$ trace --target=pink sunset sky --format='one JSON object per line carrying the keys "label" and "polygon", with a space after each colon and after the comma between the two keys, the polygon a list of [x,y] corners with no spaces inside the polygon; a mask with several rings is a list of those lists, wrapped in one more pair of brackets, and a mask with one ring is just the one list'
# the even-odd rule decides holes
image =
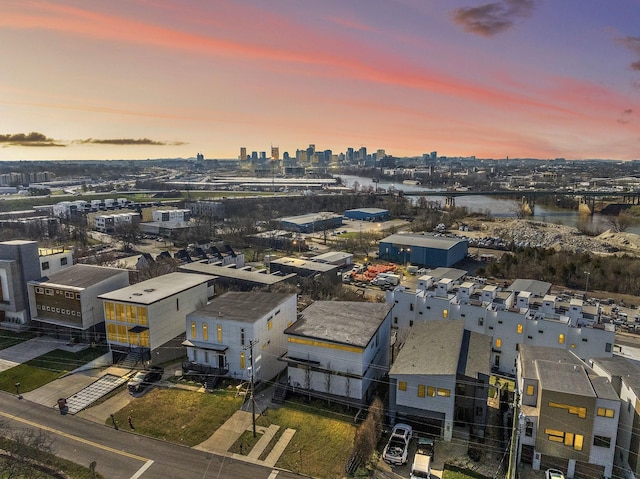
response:
{"label": "pink sunset sky", "polygon": [[69,1],[3,0],[0,18],[0,160],[43,159],[131,159],[193,157],[200,151],[207,158],[238,158],[240,148],[269,152],[271,144],[291,154],[311,143],[335,153],[362,146],[397,156],[415,156],[435,150],[442,155],[487,158],[607,158],[625,160],[640,159],[640,0],[591,1],[583,0],[269,0],[195,1],[183,0]]}

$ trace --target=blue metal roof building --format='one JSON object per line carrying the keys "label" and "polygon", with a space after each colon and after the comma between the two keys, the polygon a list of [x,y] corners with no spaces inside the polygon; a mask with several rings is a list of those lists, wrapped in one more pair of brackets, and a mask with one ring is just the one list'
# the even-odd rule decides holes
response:
{"label": "blue metal roof building", "polygon": [[330,212],[318,212],[304,215],[280,218],[281,225],[282,229],[302,233],[311,233],[339,227],[343,224],[343,216]]}
{"label": "blue metal roof building", "polygon": [[429,235],[413,234],[395,234],[382,239],[379,243],[379,258],[400,264],[408,264],[433,267],[449,267],[464,259],[468,252],[468,241],[456,238],[438,237]]}
{"label": "blue metal roof building", "polygon": [[385,209],[373,208],[359,208],[357,209],[352,209],[344,211],[344,216],[349,219],[358,220],[370,221],[375,222],[388,220],[390,217],[389,211]]}

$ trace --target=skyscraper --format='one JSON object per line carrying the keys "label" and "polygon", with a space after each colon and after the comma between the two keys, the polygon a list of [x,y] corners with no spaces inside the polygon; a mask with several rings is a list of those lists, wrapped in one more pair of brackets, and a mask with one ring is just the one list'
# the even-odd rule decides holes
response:
{"label": "skyscraper", "polygon": [[247,151],[246,147],[241,147],[240,150],[240,161],[244,161],[247,160]]}
{"label": "skyscraper", "polygon": [[279,147],[277,146],[272,146],[271,149],[271,160],[279,160]]}

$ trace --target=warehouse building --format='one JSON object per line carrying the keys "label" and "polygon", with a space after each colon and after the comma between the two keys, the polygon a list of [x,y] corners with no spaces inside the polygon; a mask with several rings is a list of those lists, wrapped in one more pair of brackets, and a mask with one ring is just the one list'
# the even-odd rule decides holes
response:
{"label": "warehouse building", "polygon": [[437,237],[429,235],[413,234],[394,234],[381,240],[379,244],[379,258],[400,264],[407,264],[434,267],[449,267],[464,259],[468,252],[468,241],[456,238]]}
{"label": "warehouse building", "polygon": [[281,225],[282,229],[302,233],[312,233],[332,229],[339,227],[343,224],[343,216],[330,212],[319,212],[304,215],[280,218]]}
{"label": "warehouse building", "polygon": [[344,211],[344,216],[349,219],[355,220],[359,220],[375,222],[381,222],[386,221],[390,219],[390,215],[388,210],[384,209],[374,208],[359,208],[357,209],[352,209]]}

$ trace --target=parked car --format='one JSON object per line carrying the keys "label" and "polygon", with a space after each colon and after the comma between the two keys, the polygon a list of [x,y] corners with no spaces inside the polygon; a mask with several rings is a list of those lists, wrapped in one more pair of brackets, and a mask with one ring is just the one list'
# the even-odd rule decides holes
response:
{"label": "parked car", "polygon": [[412,435],[412,427],[407,424],[399,423],[394,426],[388,442],[383,451],[383,459],[384,461],[394,465],[401,465],[406,463],[408,459],[408,453],[409,445]]}
{"label": "parked car", "polygon": [[430,456],[433,461],[435,458],[435,444],[433,439],[429,438],[419,437],[418,441],[416,453],[424,455]]}
{"label": "parked car", "polygon": [[154,382],[156,382],[161,379],[164,372],[164,368],[155,366],[147,370],[137,372],[132,379],[129,380],[128,387],[130,394],[140,393]]}
{"label": "parked car", "polygon": [[555,469],[547,469],[545,472],[545,479],[565,479],[565,477],[563,473],[559,470]]}

